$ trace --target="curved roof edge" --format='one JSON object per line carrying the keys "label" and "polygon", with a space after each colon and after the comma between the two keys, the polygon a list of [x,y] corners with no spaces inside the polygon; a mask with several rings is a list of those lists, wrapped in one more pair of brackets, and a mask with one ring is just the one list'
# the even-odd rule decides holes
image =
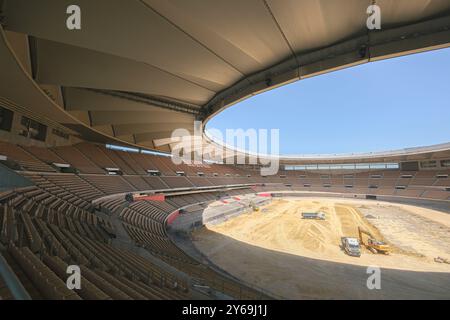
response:
{"label": "curved roof edge", "polygon": [[[293,82],[363,64],[417,53],[446,48],[450,46],[450,15],[448,15],[413,24],[385,30],[371,32],[364,36],[351,39],[335,45],[308,53],[298,55],[243,79],[215,96],[211,101],[202,108],[203,118],[204,139],[218,148],[230,149],[230,147],[209,137],[205,131],[208,122],[215,116],[224,110],[242,101],[259,94]],[[425,159],[439,156],[444,152],[446,157],[450,157],[450,142],[436,145],[401,149],[397,150],[362,153],[301,155],[280,155],[276,157],[282,163],[340,162],[363,161],[368,162],[379,161],[383,162],[392,161],[406,161],[421,157]],[[230,152],[248,158],[271,159],[271,155],[256,154],[243,150],[238,150],[231,148]]]}
{"label": "curved roof edge", "polygon": [[248,160],[249,159],[257,160],[262,163],[266,163],[270,161],[277,160],[283,164],[296,164],[319,163],[354,163],[355,161],[362,162],[390,162],[413,161],[433,159],[450,159],[450,142],[426,146],[414,147],[392,150],[372,152],[332,154],[309,154],[287,155],[281,155],[259,154],[245,150],[240,150],[229,146],[209,136],[205,131],[203,135],[205,142],[217,148],[224,150],[228,157],[237,156],[244,157]]}
{"label": "curved roof edge", "polygon": [[323,159],[327,160],[346,159],[364,159],[384,157],[403,156],[415,155],[431,153],[450,151],[450,142],[447,143],[437,144],[429,146],[413,147],[393,150],[373,152],[354,153],[332,154],[320,154],[298,155],[284,155],[279,158],[288,160],[293,159],[297,160],[308,159],[312,159],[319,160]]}
{"label": "curved roof edge", "polygon": [[366,35],[358,37],[324,48],[306,53],[300,53],[282,62],[244,78],[233,85],[214,96],[202,109],[203,116],[205,124],[214,116],[232,105],[256,95],[289,83],[319,75],[366,63],[417,53],[450,47],[450,15],[421,22],[385,30],[371,31]]}

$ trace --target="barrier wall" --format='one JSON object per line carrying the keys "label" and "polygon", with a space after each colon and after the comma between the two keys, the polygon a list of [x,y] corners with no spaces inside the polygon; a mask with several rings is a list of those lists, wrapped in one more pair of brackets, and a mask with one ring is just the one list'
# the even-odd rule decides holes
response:
{"label": "barrier wall", "polygon": [[180,211],[178,210],[174,211],[176,212],[171,213],[168,217],[166,221],[167,225],[171,225],[178,217],[180,215]]}

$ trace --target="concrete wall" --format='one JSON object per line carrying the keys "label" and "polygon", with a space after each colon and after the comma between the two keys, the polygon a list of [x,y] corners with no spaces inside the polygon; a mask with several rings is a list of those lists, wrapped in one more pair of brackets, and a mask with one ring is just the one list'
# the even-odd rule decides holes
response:
{"label": "concrete wall", "polygon": [[[71,135],[66,139],[57,135],[53,134],[53,127],[41,121],[37,121],[47,126],[47,132],[45,141],[40,141],[32,139],[22,136],[19,133],[25,128],[21,123],[22,116],[26,116],[30,118],[34,119],[28,115],[23,114],[5,105],[0,104],[1,107],[5,108],[14,112],[13,117],[11,131],[0,130],[0,141],[4,141],[8,142],[12,144],[18,144],[24,146],[49,147],[61,146],[70,145],[81,141],[81,140]],[[67,130],[62,130],[66,133],[68,133]]]}
{"label": "concrete wall", "polygon": [[187,234],[192,230],[203,225],[202,216],[203,218],[203,211],[194,211],[196,212],[192,212],[178,215],[178,217],[171,223],[169,227],[171,231],[178,232],[176,231],[181,232]]}
{"label": "concrete wall", "polygon": [[[375,201],[383,201],[395,203],[407,204],[442,211],[450,214],[450,202],[443,200],[436,200],[420,199],[395,196],[381,195],[377,195]],[[301,191],[297,192],[293,191],[275,191],[271,193],[275,197],[286,197],[290,196],[301,197],[317,197],[340,198],[366,199],[366,195],[362,194],[331,193],[323,192],[305,192]]]}
{"label": "concrete wall", "polygon": [[[191,232],[194,229],[201,227],[206,224],[216,224],[221,223],[233,217],[243,214],[248,214],[253,212],[253,208],[248,205],[252,202],[257,206],[262,206],[270,203],[271,199],[272,198],[252,196],[244,196],[241,200],[226,204],[212,206],[205,205],[203,209],[187,212],[183,214],[179,214],[176,219],[171,222],[169,227],[171,231],[187,234]],[[192,206],[198,206],[197,204]]]}

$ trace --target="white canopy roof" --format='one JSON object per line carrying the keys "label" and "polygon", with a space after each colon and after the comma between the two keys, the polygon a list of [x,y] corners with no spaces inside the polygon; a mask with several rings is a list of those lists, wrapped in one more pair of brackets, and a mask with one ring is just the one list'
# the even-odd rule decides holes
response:
{"label": "white canopy roof", "polygon": [[366,28],[367,8],[373,0],[213,0],[128,0],[78,0],[82,15],[82,30],[68,30],[65,22],[68,16],[65,10],[72,1],[36,0],[0,0],[3,15],[0,45],[0,100],[11,108],[29,110],[37,116],[60,125],[88,140],[121,144],[165,151],[170,151],[174,141],[170,138],[173,129],[184,128],[192,134],[195,120],[206,121],[225,108],[243,99],[287,83],[347,67],[406,54],[446,47],[450,41],[450,0],[378,0],[382,15],[382,29],[370,31]]}

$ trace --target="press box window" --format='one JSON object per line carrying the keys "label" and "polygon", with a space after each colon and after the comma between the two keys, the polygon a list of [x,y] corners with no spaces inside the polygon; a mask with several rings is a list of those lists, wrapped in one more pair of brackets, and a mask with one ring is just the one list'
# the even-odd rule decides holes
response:
{"label": "press box window", "polygon": [[437,167],[437,162],[433,160],[434,161],[424,161],[420,162],[420,167],[425,169],[429,168],[433,168]]}
{"label": "press box window", "polygon": [[159,170],[147,170],[147,173],[151,176],[161,176],[161,174]]}
{"label": "press box window", "polygon": [[21,122],[22,128],[19,134],[19,135],[32,139],[40,141],[45,141],[47,133],[47,126],[46,126],[35,121],[27,117],[23,116],[22,115]]}
{"label": "press box window", "polygon": [[0,107],[0,130],[7,131],[11,131],[13,118],[14,113],[11,110]]}

